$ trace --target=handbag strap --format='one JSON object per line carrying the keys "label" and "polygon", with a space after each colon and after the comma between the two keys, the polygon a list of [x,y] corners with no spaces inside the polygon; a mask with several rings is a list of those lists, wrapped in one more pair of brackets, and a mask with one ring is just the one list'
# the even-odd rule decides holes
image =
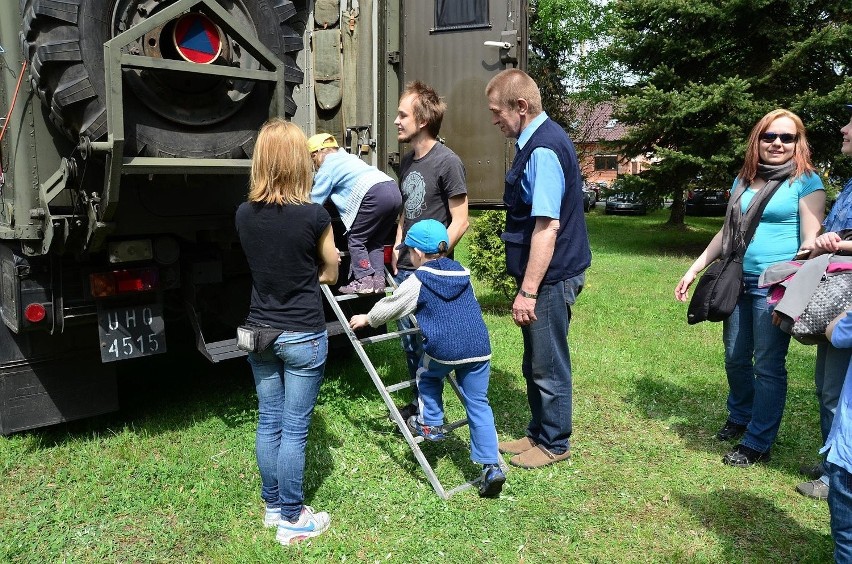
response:
{"label": "handbag strap", "polygon": [[745,244],[742,249],[737,248],[732,252],[741,262],[746,251],[748,245],[751,241],[755,233],[765,208],[774,194],[783,182],[778,180],[771,189],[769,194],[759,205],[750,223],[745,231],[745,235],[742,240]]}

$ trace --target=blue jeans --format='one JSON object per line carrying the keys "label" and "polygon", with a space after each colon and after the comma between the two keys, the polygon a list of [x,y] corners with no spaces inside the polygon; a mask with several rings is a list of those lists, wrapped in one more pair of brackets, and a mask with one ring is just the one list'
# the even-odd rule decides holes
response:
{"label": "blue jeans", "polygon": [[[401,340],[402,348],[406,355],[406,361],[410,379],[416,380],[418,368],[423,354],[423,345],[422,336],[418,334],[402,335]],[[397,274],[394,275],[395,282],[399,285],[410,276],[414,274],[415,270],[410,270],[398,269]],[[396,321],[400,330],[409,329],[413,327],[409,320],[408,315]],[[416,403],[418,399],[418,391],[416,387],[412,387],[413,398],[412,403]]]}
{"label": "blue jeans", "polygon": [[282,518],[291,521],[298,520],[303,504],[303,480],[305,461],[305,449],[309,426],[323,377],[328,348],[327,331],[315,332],[284,332],[273,345],[261,353],[249,353],[248,360],[252,368],[258,397],[259,417],[256,438],[256,456],[261,479],[261,496],[269,507],[281,507]]}
{"label": "blue jeans", "polygon": [[815,373],[815,385],[820,407],[820,428],[824,444],[831,427],[848,367],[852,358],[852,349],[848,348],[839,349],[827,343],[817,345],[817,351]]}
{"label": "blue jeans", "polygon": [[826,462],[827,469],[830,477],[828,502],[830,513],[831,534],[835,544],[834,558],[837,563],[847,563],[852,562],[852,475],[839,465]]}
{"label": "blue jeans", "polygon": [[493,414],[487,396],[490,371],[490,362],[486,361],[452,365],[441,363],[424,355],[422,364],[417,375],[417,386],[420,392],[419,401],[420,421],[427,426],[436,426],[444,424],[444,416],[442,396],[445,377],[454,370],[468,419],[471,444],[471,461],[481,464],[498,464],[497,437]]}
{"label": "blue jeans", "polygon": [[527,436],[553,453],[562,454],[570,448],[569,439],[572,432],[572,377],[569,348],[567,339],[571,317],[571,308],[584,285],[585,273],[554,284],[542,285],[539,289],[535,309],[536,321],[521,328],[524,347],[522,363],[522,372],[527,382],[527,395],[531,413],[531,420],[527,429]]}
{"label": "blue jeans", "polygon": [[746,432],[741,440],[741,444],[760,452],[767,452],[771,447],[777,435],[785,406],[787,390],[787,372],[785,362],[791,336],[773,325],[771,317],[772,310],[766,303],[767,288],[757,288],[758,276],[744,274],[744,289],[731,316],[723,322],[723,338],[725,350],[725,367],[729,385],[727,405],[730,421],[747,426]]}

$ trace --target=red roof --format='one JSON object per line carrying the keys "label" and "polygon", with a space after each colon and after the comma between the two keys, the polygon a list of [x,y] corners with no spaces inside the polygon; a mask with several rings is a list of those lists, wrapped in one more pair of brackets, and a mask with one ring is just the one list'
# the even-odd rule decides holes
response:
{"label": "red roof", "polygon": [[622,123],[610,117],[614,109],[612,102],[602,102],[593,107],[588,112],[581,110],[578,116],[583,122],[582,130],[584,131],[583,138],[585,142],[612,141],[616,141],[621,139],[625,133],[626,128]]}

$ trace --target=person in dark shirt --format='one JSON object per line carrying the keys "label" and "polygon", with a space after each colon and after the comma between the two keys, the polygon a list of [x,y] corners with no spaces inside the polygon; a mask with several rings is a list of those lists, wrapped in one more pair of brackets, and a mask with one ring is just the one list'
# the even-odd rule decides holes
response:
{"label": "person in dark shirt", "polygon": [[[449,255],[452,259],[452,251],[469,226],[467,192],[464,166],[458,156],[438,139],[446,104],[433,88],[418,80],[407,84],[400,98],[397,116],[393,124],[397,125],[399,142],[410,144],[411,150],[402,159],[400,169],[400,185],[403,203],[398,225],[391,267],[396,284],[400,284],[416,271],[407,248],[397,249],[413,224],[426,219],[435,219],[447,228],[449,236]],[[406,335],[401,338],[410,378],[414,381],[423,351],[423,343],[419,335]],[[418,413],[417,389],[413,387],[414,399],[398,409],[405,420]],[[401,330],[412,326],[406,317],[396,322]]]}
{"label": "person in dark shirt", "polygon": [[240,205],[236,213],[236,227],[252,276],[250,311],[245,323],[281,330],[279,337],[265,351],[248,353],[258,395],[259,419],[256,437],[256,456],[261,479],[261,496],[266,504],[264,526],[277,528],[276,540],[287,545],[321,534],[331,524],[328,513],[315,511],[304,503],[302,487],[308,429],[324,373],[328,343],[320,285],[337,283],[339,254],[334,245],[330,216],[323,206],[310,202],[313,168],[305,136],[300,128],[282,119],[273,119],[259,131],[252,158],[251,185],[247,202]]}

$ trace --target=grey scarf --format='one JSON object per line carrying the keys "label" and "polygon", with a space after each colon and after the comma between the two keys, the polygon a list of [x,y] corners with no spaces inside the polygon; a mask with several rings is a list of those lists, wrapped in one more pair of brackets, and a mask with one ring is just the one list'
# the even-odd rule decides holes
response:
{"label": "grey scarf", "polygon": [[722,252],[721,257],[727,257],[733,252],[738,252],[742,257],[749,242],[743,241],[750,222],[759,220],[755,216],[763,201],[770,198],[780,184],[790,177],[796,167],[793,159],[781,165],[774,165],[758,164],[758,176],[766,180],[766,185],[757,192],[748,204],[745,214],[742,213],[740,200],[747,187],[746,183],[741,179],[730,198],[723,227]]}

